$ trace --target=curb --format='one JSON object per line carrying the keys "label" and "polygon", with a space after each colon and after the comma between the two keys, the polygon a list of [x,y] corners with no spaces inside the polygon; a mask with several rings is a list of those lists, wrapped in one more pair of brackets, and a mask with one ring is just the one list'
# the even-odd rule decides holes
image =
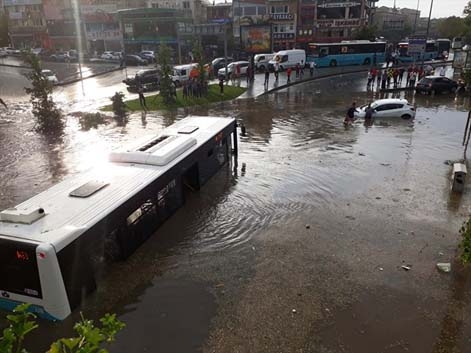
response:
{"label": "curb", "polygon": [[31,69],[31,67],[22,65],[16,65],[8,64],[0,63],[0,66],[8,67],[21,68],[27,69]]}
{"label": "curb", "polygon": [[[259,97],[279,90],[287,88],[291,86],[312,81],[316,80],[321,79],[332,77],[357,73],[368,72],[370,69],[370,67],[365,67],[365,68],[336,73],[321,75],[314,77],[310,77],[306,79],[295,81],[291,83],[278,86],[265,91],[262,93],[252,98]],[[439,64],[448,66],[448,65],[452,64],[452,61],[445,61],[441,62],[431,61],[427,61],[423,64]],[[406,67],[410,65],[399,65],[395,67]],[[384,69],[381,66],[380,69]],[[386,92],[388,91],[383,91]]]}
{"label": "curb", "polygon": [[[118,71],[124,69],[122,68],[119,67],[96,73],[82,78],[82,80],[84,80],[102,75],[113,72]],[[65,86],[73,83],[80,82],[81,80],[80,78],[76,78],[76,79],[69,80],[60,82],[54,86]]]}

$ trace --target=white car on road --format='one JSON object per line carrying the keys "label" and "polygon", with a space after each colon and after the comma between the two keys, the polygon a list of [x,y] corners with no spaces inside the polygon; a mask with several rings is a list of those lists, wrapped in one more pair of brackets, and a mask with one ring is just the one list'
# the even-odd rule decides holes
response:
{"label": "white car on road", "polygon": [[[415,117],[416,112],[414,106],[410,104],[406,99],[382,99],[373,101],[370,105],[373,110],[373,118],[397,118],[410,119]],[[355,118],[364,118],[368,104],[367,104],[357,108],[357,112],[355,112]]]}
{"label": "white car on road", "polygon": [[[235,74],[236,70],[236,66],[239,65],[240,71],[240,76],[244,76],[247,74],[247,70],[250,63],[247,61],[235,61],[237,62],[233,62],[228,65],[227,66],[227,72],[230,77],[234,71]],[[226,71],[226,67],[224,67],[218,70],[218,77],[226,79],[225,75]]]}
{"label": "white car on road", "polygon": [[58,84],[59,82],[57,77],[55,73],[52,71],[48,69],[43,69],[45,70],[41,70],[41,73],[47,80],[53,84]]}

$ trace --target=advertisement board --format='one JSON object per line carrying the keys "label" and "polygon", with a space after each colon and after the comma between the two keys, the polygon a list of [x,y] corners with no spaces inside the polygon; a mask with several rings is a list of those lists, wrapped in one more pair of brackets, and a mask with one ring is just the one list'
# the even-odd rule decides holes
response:
{"label": "advertisement board", "polygon": [[455,50],[454,54],[453,59],[452,67],[455,69],[463,69],[465,66],[468,52],[467,51]]}
{"label": "advertisement board", "polygon": [[426,39],[410,39],[408,45],[408,55],[413,56],[418,56],[422,55],[425,51],[426,45]]}
{"label": "advertisement board", "polygon": [[247,52],[255,53],[266,52],[271,52],[271,43],[270,39],[271,35],[271,26],[267,25],[263,25],[261,26],[241,26],[241,45],[243,50]]}

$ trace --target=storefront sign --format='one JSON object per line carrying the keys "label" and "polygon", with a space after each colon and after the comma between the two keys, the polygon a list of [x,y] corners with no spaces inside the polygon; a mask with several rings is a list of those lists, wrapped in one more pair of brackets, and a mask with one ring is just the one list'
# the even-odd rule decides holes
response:
{"label": "storefront sign", "polygon": [[11,10],[8,14],[9,18],[13,20],[19,20],[23,18],[23,13],[21,12],[11,12]]}
{"label": "storefront sign", "polygon": [[87,41],[88,40],[121,40],[122,36],[120,30],[108,30],[104,31],[94,31],[86,32]]}
{"label": "storefront sign", "polygon": [[333,19],[331,20],[318,20],[317,23],[319,28],[335,28],[354,27],[358,27],[360,24],[360,19]]}
{"label": "storefront sign", "polygon": [[82,15],[89,15],[99,13],[111,13],[116,12],[117,8],[118,7],[114,4],[105,4],[101,5],[84,5],[80,6],[80,11]]}
{"label": "storefront sign", "polygon": [[280,39],[285,40],[293,40],[295,38],[295,34],[293,33],[274,33],[273,35],[273,39],[280,40]]}
{"label": "storefront sign", "polygon": [[270,36],[271,30],[270,26],[257,26],[241,26],[241,41],[244,51],[255,53],[260,52],[270,52],[271,48]]}
{"label": "storefront sign", "polygon": [[349,7],[360,6],[361,4],[362,3],[354,2],[337,2],[335,3],[322,3],[318,4],[318,7],[323,8],[340,8]]}
{"label": "storefront sign", "polygon": [[292,20],[294,19],[294,15],[289,13],[280,13],[276,14],[270,14],[270,19],[275,20]]}

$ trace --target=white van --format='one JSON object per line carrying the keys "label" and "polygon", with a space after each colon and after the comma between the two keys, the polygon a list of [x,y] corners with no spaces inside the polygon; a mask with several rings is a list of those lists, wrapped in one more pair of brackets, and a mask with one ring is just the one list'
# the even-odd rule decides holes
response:
{"label": "white van", "polygon": [[294,49],[290,50],[282,50],[275,54],[273,59],[269,61],[269,68],[273,71],[275,63],[278,63],[280,71],[286,70],[288,67],[294,68],[298,63],[302,67],[304,67],[306,63],[306,55],[305,50],[299,49]]}
{"label": "white van", "polygon": [[195,63],[191,63],[191,64],[180,65],[174,66],[173,74],[172,77],[172,81],[176,84],[174,85],[179,86],[183,83],[189,80],[190,76],[190,72],[191,72],[193,68],[197,68],[199,64]]}
{"label": "white van", "polygon": [[254,64],[256,69],[259,70],[264,71],[268,66],[269,61],[272,60],[275,54],[273,53],[269,54],[256,54],[254,57]]}

